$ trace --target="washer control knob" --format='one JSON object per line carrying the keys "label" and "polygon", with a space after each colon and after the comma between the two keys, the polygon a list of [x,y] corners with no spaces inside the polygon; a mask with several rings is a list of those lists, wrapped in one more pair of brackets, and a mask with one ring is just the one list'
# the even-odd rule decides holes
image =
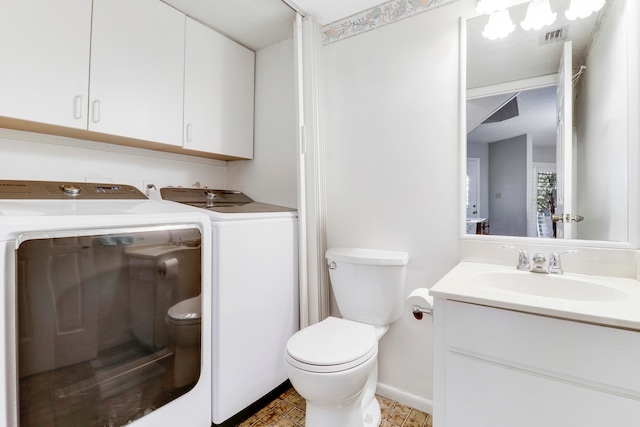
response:
{"label": "washer control knob", "polygon": [[61,189],[65,194],[74,196],[79,194],[81,192],[81,188],[79,186],[73,185],[69,185],[63,184],[62,186],[61,184]]}

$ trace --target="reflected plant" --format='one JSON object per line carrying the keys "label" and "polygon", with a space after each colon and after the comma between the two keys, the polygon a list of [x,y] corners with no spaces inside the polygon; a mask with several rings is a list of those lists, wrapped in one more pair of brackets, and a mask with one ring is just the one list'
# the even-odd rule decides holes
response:
{"label": "reflected plant", "polygon": [[554,212],[555,208],[555,202],[557,190],[557,176],[556,172],[539,172],[538,175],[537,209],[538,212],[547,214],[548,215]]}

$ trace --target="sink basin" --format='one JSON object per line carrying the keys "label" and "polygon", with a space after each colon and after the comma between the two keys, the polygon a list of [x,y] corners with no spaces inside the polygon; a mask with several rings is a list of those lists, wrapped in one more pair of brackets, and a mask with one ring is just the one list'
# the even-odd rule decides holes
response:
{"label": "sink basin", "polygon": [[585,280],[567,277],[563,275],[543,274],[517,271],[503,272],[490,271],[492,272],[480,272],[473,274],[474,285],[490,290],[503,291],[513,293],[525,294],[530,296],[579,301],[621,301],[631,297],[626,292],[606,285]]}

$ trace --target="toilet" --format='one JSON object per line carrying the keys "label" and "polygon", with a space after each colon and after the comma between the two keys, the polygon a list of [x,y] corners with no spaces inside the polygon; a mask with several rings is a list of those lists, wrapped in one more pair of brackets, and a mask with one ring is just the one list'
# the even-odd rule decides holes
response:
{"label": "toilet", "polygon": [[200,370],[201,319],[202,306],[201,305],[201,295],[181,301],[169,308],[166,317],[166,321],[168,328],[168,333],[175,352],[174,365],[174,385],[179,388],[194,384],[198,379]]}
{"label": "toilet", "polygon": [[193,245],[179,244],[157,244],[133,246],[126,247],[125,252],[128,258],[129,270],[129,327],[132,334],[140,344],[152,351],[157,351],[166,347],[170,344],[170,339],[166,321],[168,310],[180,302],[196,296],[201,292],[201,278],[200,273],[201,251],[199,243]]}
{"label": "toilet", "polygon": [[331,248],[325,253],[333,290],[342,318],[329,317],[294,334],[287,342],[285,356],[287,373],[294,388],[306,401],[306,427],[360,427],[379,426],[381,417],[380,407],[376,399],[378,341],[388,330],[390,324],[401,317],[408,259],[408,254],[403,252],[353,248]]}

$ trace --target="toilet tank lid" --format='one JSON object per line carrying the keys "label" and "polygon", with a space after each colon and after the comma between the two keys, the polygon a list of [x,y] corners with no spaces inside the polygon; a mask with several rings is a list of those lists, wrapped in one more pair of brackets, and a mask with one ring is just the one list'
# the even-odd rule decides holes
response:
{"label": "toilet tank lid", "polygon": [[403,251],[395,251],[358,248],[335,247],[337,248],[331,248],[326,251],[326,258],[335,261],[342,261],[357,264],[380,265],[407,265],[409,258],[408,253]]}

